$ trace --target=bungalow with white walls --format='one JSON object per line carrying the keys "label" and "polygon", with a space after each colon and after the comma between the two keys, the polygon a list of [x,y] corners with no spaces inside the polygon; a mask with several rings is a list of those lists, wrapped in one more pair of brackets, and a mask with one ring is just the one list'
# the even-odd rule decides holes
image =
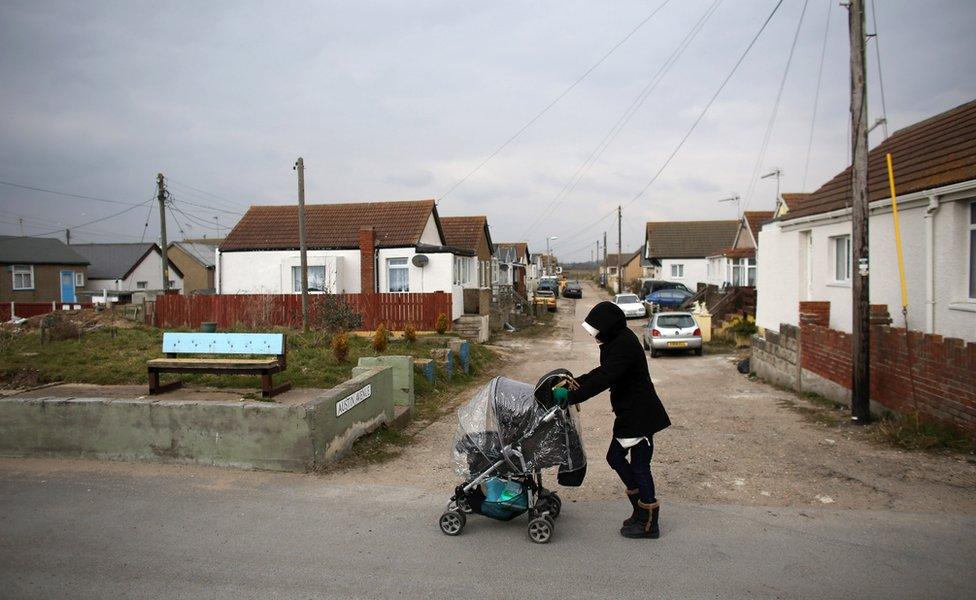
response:
{"label": "bungalow with white walls", "polygon": [[644,249],[646,259],[650,262],[652,271],[656,271],[659,279],[673,282],[682,283],[690,289],[695,290],[699,284],[705,284],[709,282],[708,270],[709,258],[734,244],[740,224],[739,220],[718,220],[714,221],[681,221],[647,222]]}
{"label": "bungalow with white walls", "polygon": [[[163,291],[162,252],[158,244],[152,243],[93,243],[91,244],[72,244],[71,249],[82,256],[89,262],[88,275],[85,289],[95,295],[114,292],[136,293],[141,292],[159,292]],[[172,260],[168,260],[169,266],[169,289],[182,291],[184,275]]]}
{"label": "bungalow with white walls", "polygon": [[[903,326],[892,208],[885,164],[885,153],[892,153],[907,282],[909,329],[976,342],[976,100],[963,105],[899,131],[869,152],[868,161],[870,303],[886,305],[897,326]],[[830,301],[830,328],[850,332],[852,328],[852,302],[851,279],[856,270],[851,260],[851,188],[849,167],[775,220],[764,225],[759,236],[759,255],[757,325],[777,332],[781,323],[798,325],[798,301]]]}
{"label": "bungalow with white walls", "polygon": [[707,282],[720,288],[735,286],[755,286],[757,268],[756,251],[758,244],[758,236],[762,223],[773,218],[774,211],[745,211],[740,219],[734,242],[730,248],[723,249],[708,258],[707,271]]}
{"label": "bungalow with white walls", "polygon": [[[463,314],[463,288],[478,287],[477,257],[473,251],[450,247],[446,243],[434,200],[362,203],[310,204],[305,207],[308,284],[311,292],[364,293],[447,292],[453,295],[453,320]],[[216,255],[216,286],[218,294],[301,293],[301,279],[297,205],[252,206],[219,246]]]}

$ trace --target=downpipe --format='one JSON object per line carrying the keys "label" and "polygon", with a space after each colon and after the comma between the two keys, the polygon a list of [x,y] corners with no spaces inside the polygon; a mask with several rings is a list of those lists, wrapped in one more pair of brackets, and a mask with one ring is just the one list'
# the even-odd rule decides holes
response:
{"label": "downpipe", "polygon": [[935,328],[935,235],[934,218],[940,207],[939,196],[932,194],[927,197],[929,201],[925,211],[926,253],[926,333],[935,333]]}

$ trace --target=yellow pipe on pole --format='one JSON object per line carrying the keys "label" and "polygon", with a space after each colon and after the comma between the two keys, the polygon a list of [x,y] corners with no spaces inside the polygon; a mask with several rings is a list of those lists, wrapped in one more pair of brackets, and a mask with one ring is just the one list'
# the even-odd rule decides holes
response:
{"label": "yellow pipe on pole", "polygon": [[903,311],[907,311],[908,303],[906,281],[901,234],[894,177],[891,154],[887,152],[886,159],[893,214],[893,221],[896,245],[902,304]]}

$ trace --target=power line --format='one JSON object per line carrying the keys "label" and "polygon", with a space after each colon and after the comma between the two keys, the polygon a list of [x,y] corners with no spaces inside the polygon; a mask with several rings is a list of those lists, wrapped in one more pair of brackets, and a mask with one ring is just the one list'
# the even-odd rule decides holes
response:
{"label": "power line", "polygon": [[122,205],[137,206],[142,205],[97,197],[58,191],[0,180],[0,184],[12,187],[68,197]]}
{"label": "power line", "polygon": [[231,206],[234,208],[240,208],[244,205],[238,201],[234,201],[208,191],[174,180],[171,178],[167,178],[168,183],[177,185],[177,187],[187,188],[191,193],[199,198],[209,201],[218,200],[224,202],[226,206]]}
{"label": "power line", "polygon": [[885,139],[889,138],[888,137],[887,114],[882,71],[882,66],[877,21],[877,12],[875,0],[871,0],[872,14],[872,21],[874,32],[874,45],[876,53],[876,57],[878,72],[879,89],[882,108],[882,119],[881,124]]}
{"label": "power line", "polygon": [[68,226],[38,234],[40,236],[58,233],[67,229],[79,229],[89,225],[105,221],[129,212],[134,209],[144,206],[156,199],[151,197],[151,199],[140,204],[133,205],[116,213],[97,219],[80,224],[71,226]]}
{"label": "power line", "polygon": [[774,7],[730,71],[675,148],[659,169],[633,198],[623,206],[628,207],[639,199],[659,177],[671,162],[691,135],[722,91],[738,69],[782,4],[784,0],[779,0]]}
{"label": "power line", "polygon": [[[243,213],[239,211],[233,211],[227,210],[217,207],[209,206],[198,204],[181,197],[180,201],[191,206],[193,206],[212,212],[217,212],[234,215],[240,217]],[[170,191],[169,196],[174,197]]]}
{"label": "power line", "polygon": [[822,76],[828,39],[830,20],[834,0],[827,0],[827,14],[825,22],[824,34],[817,77],[817,83],[811,121],[810,132],[803,175],[801,190],[805,192],[814,137],[816,119],[822,83]]}
{"label": "power line", "polygon": [[141,236],[140,237],[140,243],[144,242],[144,238],[148,228],[149,224],[149,220],[151,216],[152,212],[153,204],[150,202],[149,207],[145,221],[144,228]]}
{"label": "power line", "polygon": [[771,138],[783,93],[801,29],[804,19],[809,0],[804,0],[800,15],[795,32],[773,107],[764,135],[760,150],[745,197],[743,212],[747,210],[753,196],[762,164]]}
{"label": "power line", "polygon": [[526,229],[521,237],[526,237],[535,227],[539,223],[551,214],[555,209],[577,186],[643,104],[685,50],[701,30],[706,22],[719,6],[723,0],[715,0],[666,60],[662,64],[648,83],[638,94],[612,127],[584,161],[576,170],[571,178],[546,206],[540,214]]}
{"label": "power line", "polygon": [[443,200],[523,133],[562,99],[567,95],[607,59],[653,17],[671,1],[665,0],[618,42],[595,63],[591,66],[568,87],[546,106],[465,175],[456,182],[439,198],[438,202]]}

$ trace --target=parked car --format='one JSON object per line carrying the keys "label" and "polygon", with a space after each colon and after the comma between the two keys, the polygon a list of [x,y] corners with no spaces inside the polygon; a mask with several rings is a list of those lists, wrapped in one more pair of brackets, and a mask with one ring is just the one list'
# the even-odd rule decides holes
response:
{"label": "parked car", "polygon": [[672,288],[659,290],[646,296],[645,301],[649,304],[657,305],[659,308],[670,309],[679,308],[686,300],[694,295],[689,291],[685,289]]}
{"label": "parked car", "polygon": [[558,296],[558,284],[555,278],[547,277],[542,277],[537,286],[537,291],[548,291],[553,292],[554,296]]}
{"label": "parked car", "polygon": [[636,294],[618,294],[613,298],[613,303],[619,306],[624,313],[626,318],[637,318],[646,316],[647,312],[645,307]]}
{"label": "parked car", "polygon": [[533,302],[534,306],[545,306],[549,312],[555,312],[557,309],[556,298],[555,294],[552,290],[544,289],[537,289],[534,295]]}
{"label": "parked car", "polygon": [[656,357],[663,351],[686,351],[691,350],[699,357],[702,353],[702,340],[701,331],[692,314],[687,312],[663,312],[652,315],[643,331],[643,343],[645,350],[649,350],[652,357]]}
{"label": "parked car", "polygon": [[640,297],[645,298],[649,295],[659,290],[666,289],[679,289],[694,293],[682,283],[660,280],[642,280]]}
{"label": "parked car", "polygon": [[563,290],[563,297],[568,298],[582,298],[582,289],[580,283],[577,281],[568,282]]}

